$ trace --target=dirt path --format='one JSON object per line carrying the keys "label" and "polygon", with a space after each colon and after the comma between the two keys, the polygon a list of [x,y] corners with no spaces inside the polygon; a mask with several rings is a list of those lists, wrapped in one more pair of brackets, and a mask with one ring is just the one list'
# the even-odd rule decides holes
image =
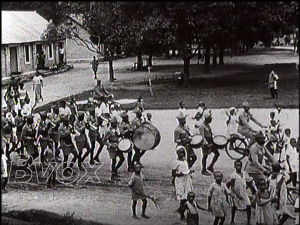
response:
{"label": "dirt path", "polygon": [[[127,187],[128,180],[131,174],[126,172],[126,165],[122,166],[120,171],[121,181],[114,183],[109,183],[110,170],[110,163],[107,151],[105,150],[101,153],[100,158],[104,164],[97,174],[102,184],[87,184],[85,189],[82,184],[75,185],[72,189],[62,185],[58,185],[58,189],[53,192],[53,189],[47,189],[42,186],[30,185],[26,187],[13,184],[8,184],[9,193],[2,195],[2,210],[12,210],[41,209],[58,213],[63,215],[67,212],[71,213],[75,212],[75,217],[110,224],[117,225],[130,224],[137,225],[168,224],[172,225],[179,224],[184,224],[179,221],[178,215],[175,211],[178,206],[178,202],[173,199],[173,188],[171,184],[171,168],[172,162],[176,159],[176,155],[174,151],[173,132],[177,124],[175,117],[177,110],[152,110],[154,124],[159,130],[162,138],[160,143],[154,151],[148,151],[142,160],[144,167],[143,172],[147,179],[145,183],[146,193],[157,196],[163,206],[162,211],[158,211],[152,202],[149,202],[147,213],[152,218],[148,220],[145,219],[135,220],[131,218],[131,201],[129,189]],[[206,177],[200,174],[201,150],[196,150],[198,160],[195,166],[196,173],[193,176],[193,183],[197,198],[202,206],[206,206],[206,196],[209,185],[214,181],[212,176]],[[299,127],[295,121],[299,121],[299,110],[282,110],[280,119],[283,124],[283,128],[287,127],[291,128],[292,136],[297,136],[299,132]],[[233,161],[221,149],[221,155],[219,160],[216,165],[216,170],[221,170],[224,174],[224,182],[228,181],[230,173],[233,173]],[[212,109],[213,118],[212,127],[214,134],[224,134],[225,130],[225,121],[226,117],[223,111]],[[262,110],[251,109],[256,118],[265,124],[269,115],[270,109]],[[211,224],[213,218],[208,212],[200,211],[201,224]],[[246,224],[244,213],[238,212],[236,219],[236,224]],[[188,123],[192,128],[194,121],[190,117],[195,114],[195,110],[188,110],[189,117]],[[290,225],[294,222],[290,220],[285,225]],[[226,224],[229,224],[229,216],[226,220]],[[138,213],[140,213],[140,205],[138,205]],[[252,220],[254,223],[254,214],[252,214]],[[292,205],[287,206],[292,210]]]}

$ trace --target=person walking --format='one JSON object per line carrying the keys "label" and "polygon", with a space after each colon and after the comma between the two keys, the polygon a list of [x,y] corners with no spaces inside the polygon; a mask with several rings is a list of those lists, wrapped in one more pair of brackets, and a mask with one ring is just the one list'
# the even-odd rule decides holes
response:
{"label": "person walking", "polygon": [[38,70],[36,70],[35,76],[33,78],[33,90],[35,94],[35,102],[34,106],[39,102],[42,100],[43,102],[42,91],[43,83],[43,79],[42,75],[39,74]]}
{"label": "person walking", "polygon": [[270,90],[271,94],[271,98],[278,98],[277,87],[277,81],[279,78],[277,74],[276,75],[272,68],[270,68],[269,74],[268,87]]}
{"label": "person walking", "polygon": [[93,56],[93,59],[91,65],[92,63],[92,68],[94,75],[94,79],[97,79],[97,72],[99,63],[98,58],[97,60],[95,56]]}

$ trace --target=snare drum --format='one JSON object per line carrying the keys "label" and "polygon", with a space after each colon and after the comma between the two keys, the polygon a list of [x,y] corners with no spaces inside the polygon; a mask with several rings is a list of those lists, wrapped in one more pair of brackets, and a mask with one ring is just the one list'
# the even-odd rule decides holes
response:
{"label": "snare drum", "polygon": [[192,136],[192,140],[190,142],[190,146],[194,148],[200,148],[203,142],[203,138],[202,135],[197,134],[197,135]]}
{"label": "snare drum", "polygon": [[215,137],[214,135],[213,141],[214,145],[219,149],[220,149],[224,148],[227,144],[227,138],[225,136],[221,135],[216,135]]}
{"label": "snare drum", "polygon": [[118,149],[122,152],[130,152],[132,149],[132,143],[130,139],[125,138],[121,139],[118,143]]}

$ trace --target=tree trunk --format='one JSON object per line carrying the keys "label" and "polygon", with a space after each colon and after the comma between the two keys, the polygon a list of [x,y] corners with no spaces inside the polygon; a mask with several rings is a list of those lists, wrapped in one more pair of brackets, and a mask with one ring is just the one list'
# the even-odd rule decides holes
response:
{"label": "tree trunk", "polygon": [[109,82],[114,82],[115,78],[114,78],[113,63],[114,52],[111,52],[111,56],[109,58]]}
{"label": "tree trunk", "polygon": [[217,65],[217,51],[216,47],[213,47],[213,67],[216,67]]}
{"label": "tree trunk", "polygon": [[224,48],[222,47],[220,47],[219,54],[219,65],[224,65]]}
{"label": "tree trunk", "polygon": [[182,86],[184,87],[188,87],[189,83],[188,83],[190,75],[190,57],[184,57],[183,59],[184,63],[184,67],[182,81]]}
{"label": "tree trunk", "polygon": [[165,55],[168,60],[170,57],[169,48],[167,51],[166,49]]}
{"label": "tree trunk", "polygon": [[206,47],[205,50],[205,57],[204,72],[205,74],[210,73],[210,49],[211,49],[210,47]]}
{"label": "tree trunk", "polygon": [[152,66],[152,54],[149,54],[149,65],[147,66]]}

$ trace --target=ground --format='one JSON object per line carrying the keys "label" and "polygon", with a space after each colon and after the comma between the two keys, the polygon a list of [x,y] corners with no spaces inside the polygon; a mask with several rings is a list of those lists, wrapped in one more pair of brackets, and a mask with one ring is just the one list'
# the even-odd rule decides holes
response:
{"label": "ground", "polygon": [[[106,149],[101,153],[100,158],[104,165],[96,172],[101,182],[97,184],[90,183],[67,186],[60,184],[56,190],[45,188],[45,184],[36,185],[36,181],[21,185],[15,177],[10,179],[9,192],[2,195],[2,211],[38,209],[56,213],[62,216],[69,212],[76,218],[95,221],[104,224],[120,225],[125,224],[183,224],[175,211],[179,204],[174,198],[171,182],[171,169],[172,161],[176,159],[173,140],[173,132],[177,124],[175,117],[176,113],[175,109],[179,100],[185,101],[188,109],[188,123],[192,128],[194,121],[192,117],[195,112],[197,102],[204,99],[212,109],[213,117],[212,127],[214,134],[224,134],[226,117],[222,108],[227,108],[233,105],[237,107],[246,99],[254,106],[262,109],[251,109],[253,113],[263,124],[267,124],[269,112],[274,109],[275,102],[287,108],[297,108],[295,109],[283,109],[279,116],[284,126],[292,129],[292,136],[297,137],[299,133],[298,86],[298,75],[293,66],[297,58],[288,51],[279,52],[279,50],[268,51],[259,49],[259,56],[256,52],[249,53],[247,57],[237,56],[233,58],[228,57],[224,60],[229,66],[212,69],[212,75],[205,75],[199,70],[195,61],[191,71],[192,78],[200,76],[203,82],[199,82],[196,89],[195,83],[191,81],[191,87],[186,89],[178,88],[174,82],[172,87],[169,83],[157,84],[158,81],[153,80],[153,89],[156,97],[152,99],[147,95],[149,88],[145,82],[150,74],[146,72],[133,72],[126,69],[132,66],[130,59],[115,62],[117,81],[109,85],[103,74],[107,74],[105,68],[106,64],[102,64],[99,70],[99,74],[111,91],[119,98],[136,98],[141,94],[150,108],[145,110],[153,114],[153,122],[160,132],[162,140],[155,150],[148,151],[142,160],[144,167],[142,171],[147,179],[145,186],[146,192],[157,197],[163,206],[161,211],[155,208],[154,204],[149,201],[147,212],[151,219],[134,220],[131,216],[131,205],[130,192],[126,184],[131,174],[126,172],[126,165],[123,165],[120,172],[121,180],[115,183],[109,181],[110,172],[109,159]],[[72,70],[66,73],[45,78],[44,101],[37,106],[49,109],[47,104],[75,93],[91,90],[96,82],[92,79],[91,66],[84,64],[79,64]],[[202,207],[207,205],[206,193],[209,186],[213,181],[212,176],[206,177],[200,174],[201,150],[196,150],[198,159],[195,165],[196,172],[193,176],[193,182],[197,199]],[[264,84],[267,78],[267,70],[265,64],[273,64],[275,71],[280,77],[279,89],[282,93],[277,101],[269,99],[269,91]],[[182,61],[178,60],[173,60],[156,59],[153,73],[160,75],[174,72],[181,69],[174,64]],[[229,176],[233,171],[233,162],[222,149],[221,156],[215,167],[224,173],[224,182],[228,181]],[[213,217],[207,211],[199,211],[201,220],[200,224],[212,224]],[[230,74],[241,77],[240,85],[224,84],[230,78]],[[236,218],[236,224],[246,224],[244,212],[238,212]],[[223,79],[216,82],[209,77],[215,74],[219,75],[217,79]],[[77,95],[79,100],[86,99],[88,95],[84,94],[83,96]],[[232,60],[238,60],[238,66],[232,66]],[[235,88],[230,97],[228,88]],[[196,97],[192,91],[199,89]],[[289,220],[286,224],[293,224],[294,220]],[[169,90],[172,94],[161,95]],[[224,223],[229,224],[230,215]],[[72,75],[72,82],[66,79]],[[26,87],[30,87],[31,83],[26,83]],[[251,221],[254,225],[254,213]],[[138,204],[138,214],[140,211],[140,204]],[[292,205],[287,206],[292,210]],[[169,110],[157,110],[167,108]],[[275,63],[284,64],[280,66]],[[290,102],[286,103],[287,98]]]}

